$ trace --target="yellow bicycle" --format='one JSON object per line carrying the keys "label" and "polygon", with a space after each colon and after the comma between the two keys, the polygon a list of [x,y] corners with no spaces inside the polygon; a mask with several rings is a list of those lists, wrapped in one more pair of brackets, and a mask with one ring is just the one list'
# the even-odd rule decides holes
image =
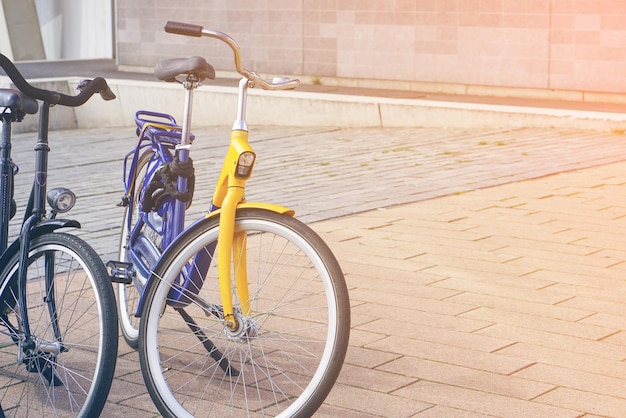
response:
{"label": "yellow bicycle", "polygon": [[[179,127],[170,116],[138,111],[139,144],[128,157],[124,220],[120,255],[123,260],[110,264],[119,280],[120,308],[124,333],[131,345],[136,339],[144,379],[153,401],[164,416],[311,416],[321,405],[336,381],[344,360],[349,339],[350,311],[348,292],[341,268],[330,249],[316,233],[295,218],[293,210],[274,204],[246,202],[245,183],[251,177],[256,155],[249,143],[245,116],[247,89],[259,86],[268,90],[293,89],[300,83],[291,79],[266,80],[242,67],[238,44],[226,34],[189,24],[168,22],[165,28],[167,32],[189,36],[214,38],[224,42],[233,50],[236,69],[241,76],[237,114],[223,166],[213,196],[212,206],[205,217],[183,229],[184,213],[193,191],[193,178],[189,156],[191,148],[190,126],[193,92],[203,80],[214,78],[214,70],[204,59],[197,57],[167,60],[158,65],[155,72],[158,78],[168,81],[180,81],[186,90],[184,121]],[[136,333],[132,321],[138,316],[139,324]],[[138,301],[129,308],[131,299]]]}

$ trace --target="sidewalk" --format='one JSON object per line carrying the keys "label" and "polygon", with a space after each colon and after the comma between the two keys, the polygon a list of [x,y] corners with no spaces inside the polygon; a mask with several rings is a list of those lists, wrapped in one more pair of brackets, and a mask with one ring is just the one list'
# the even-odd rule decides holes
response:
{"label": "sidewalk", "polygon": [[603,166],[380,210],[315,224],[342,261],[351,290],[354,320],[350,351],[344,371],[324,410],[328,416],[351,416],[331,406],[353,410],[352,416],[425,417],[478,416],[578,417],[605,416],[617,417],[626,415],[625,313],[624,304],[626,298],[624,234],[626,207],[624,173],[626,162]]}
{"label": "sidewalk", "polygon": [[[294,208],[298,217],[312,225],[330,245],[345,270],[353,308],[350,348],[339,381],[317,416],[334,417],[452,417],[510,416],[557,417],[626,416],[626,292],[625,235],[621,230],[626,224],[626,138],[619,133],[549,128],[407,128],[267,127],[251,124],[251,143],[259,155],[248,200],[276,202]],[[115,255],[122,211],[115,206],[121,195],[122,157],[135,141],[133,128],[106,128],[52,132],[51,136],[50,185],[71,187],[80,198],[72,214],[82,222],[81,234],[106,260]],[[158,416],[144,387],[137,357],[121,339],[116,378],[103,416],[153,417]],[[229,126],[196,129],[195,160],[199,172],[193,209],[197,215],[206,207],[225,146]],[[18,134],[14,142],[14,159],[20,166],[18,197],[22,207],[31,177],[33,135]],[[277,183],[275,179],[288,173],[288,182]]]}
{"label": "sidewalk", "polygon": [[[260,156],[248,199],[277,202],[291,207],[326,239],[342,264],[351,293],[354,320],[349,353],[339,381],[318,416],[448,417],[453,416],[623,416],[626,409],[626,317],[623,304],[626,299],[624,234],[619,230],[626,222],[626,142],[623,135],[596,132],[531,129],[509,131],[422,128],[404,129],[267,128],[252,129],[252,145]],[[60,178],[80,196],[73,214],[84,224],[80,233],[107,259],[115,254],[122,211],[115,206],[121,192],[121,158],[135,139],[128,129],[58,131],[51,135],[50,184],[59,185]],[[104,416],[157,416],[142,381],[136,354],[121,341],[116,377]],[[206,176],[199,177],[193,209],[199,213],[207,205],[210,184],[214,179],[229,127],[199,129],[195,150],[197,166]],[[16,162],[31,157],[32,137],[21,133],[14,141]],[[273,180],[291,170],[288,193]],[[30,180],[26,163],[21,163],[19,182]]]}

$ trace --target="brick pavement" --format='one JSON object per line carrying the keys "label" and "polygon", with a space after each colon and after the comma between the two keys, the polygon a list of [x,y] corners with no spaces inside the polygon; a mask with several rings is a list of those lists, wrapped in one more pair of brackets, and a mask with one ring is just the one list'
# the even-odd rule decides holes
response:
{"label": "brick pavement", "polygon": [[[584,167],[619,161],[626,157],[626,142],[623,135],[599,132],[530,129],[504,130],[420,128],[402,129],[360,129],[251,127],[251,143],[259,157],[248,190],[248,200],[275,202],[294,208],[302,221],[311,222],[389,206],[423,200]],[[80,198],[72,214],[83,223],[86,236],[96,238],[95,245],[104,258],[112,256],[116,249],[118,228],[122,213],[115,205],[122,195],[121,170],[123,157],[131,148],[136,140],[132,128],[60,131],[51,135],[50,185],[69,185]],[[199,216],[207,206],[228,141],[229,127],[194,129],[198,139],[194,145],[193,155],[199,172],[191,218]],[[20,198],[25,201],[31,179],[28,174],[33,142],[32,134],[18,134],[15,141],[14,156],[24,174],[18,176]],[[66,181],[79,178],[80,182]]]}
{"label": "brick pavement", "polygon": [[626,227],[626,162],[602,166],[379,210],[316,224],[343,264],[351,290],[354,324],[347,367],[328,403],[372,415],[391,416],[546,416],[624,416],[626,412],[626,329],[625,235],[620,228]]}
{"label": "brick pavement", "polygon": [[[262,128],[252,142],[260,157],[248,198],[290,205],[329,242],[345,270],[353,304],[353,329],[345,370],[318,416],[506,416],[623,416],[626,409],[626,332],[623,237],[619,228],[626,222],[626,183],[622,178],[626,165],[626,141],[621,134],[529,129],[511,131],[443,129],[386,129]],[[121,155],[132,142],[132,130],[105,129],[51,134],[51,184],[65,176],[80,198],[74,214],[84,224],[82,234],[106,258],[114,252],[121,210],[113,205],[120,194]],[[154,409],[143,385],[135,353],[126,348],[122,340],[114,385],[105,412],[106,416],[154,416]],[[198,182],[198,191],[213,180],[225,142],[213,139],[228,128],[200,129],[197,144],[197,166],[206,170],[208,179]],[[32,151],[32,142],[20,134],[14,144],[15,159],[21,166],[20,183],[29,180],[23,154]],[[202,208],[207,194],[199,192],[194,208]],[[292,186],[288,194],[280,187]]]}

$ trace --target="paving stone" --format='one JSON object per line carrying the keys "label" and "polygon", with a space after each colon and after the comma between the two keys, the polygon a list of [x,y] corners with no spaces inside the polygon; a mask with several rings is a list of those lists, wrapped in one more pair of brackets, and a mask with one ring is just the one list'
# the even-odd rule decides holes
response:
{"label": "paving stone", "polygon": [[544,403],[550,405],[559,406],[565,408],[570,408],[602,416],[613,417],[623,416],[626,406],[626,399],[621,398],[565,388],[558,388],[553,391],[538,398],[534,401]]}
{"label": "paving stone", "polygon": [[564,306],[596,312],[619,315],[624,313],[624,307],[623,303],[611,301],[599,300],[580,295],[576,297],[565,301],[559,304],[560,306]]}
{"label": "paving stone", "polygon": [[498,323],[475,332],[478,334],[514,341],[526,343],[536,346],[546,347],[554,349],[563,349],[565,346],[570,352],[618,361],[622,361],[624,357],[624,349],[623,345],[626,345],[626,337],[623,332],[618,332],[600,340],[592,340],[578,336],[571,336],[553,332],[543,331],[527,328],[517,324]]}
{"label": "paving stone", "polygon": [[626,332],[622,330],[621,331],[605,338],[602,341],[608,342],[613,344],[626,345]]}
{"label": "paving stone", "polygon": [[467,292],[462,292],[446,300],[480,307],[488,306],[497,309],[522,313],[526,313],[531,312],[535,315],[544,317],[571,321],[575,322],[581,320],[586,323],[587,321],[582,319],[587,318],[595,312],[593,311],[578,309],[568,308],[560,304],[556,306],[552,304],[538,303],[516,299],[512,297],[504,297]]}
{"label": "paving stone", "polygon": [[[505,347],[515,342],[515,340],[502,338],[489,337],[485,334],[481,333],[469,333],[427,326],[422,324],[405,323],[401,328],[401,334],[407,337],[420,341],[432,342],[450,346],[470,349],[489,353]],[[389,334],[397,328],[397,322],[391,319],[383,318],[368,323],[356,328],[359,329],[365,329],[383,334]]]}
{"label": "paving stone", "polygon": [[493,273],[488,274],[477,270],[471,271],[465,270],[461,267],[436,267],[427,269],[426,272],[433,272],[443,275],[447,273],[450,278],[439,281],[432,285],[456,290],[460,293],[464,291],[474,293],[484,294],[501,297],[512,298],[525,301],[551,304],[558,303],[571,297],[571,294],[551,287],[546,291],[540,291],[555,282],[548,280],[537,280],[533,278],[525,277],[521,278],[516,276],[504,276]]}
{"label": "paving stone", "polygon": [[351,295],[355,300],[372,302],[384,306],[388,306],[437,313],[445,315],[455,316],[464,313],[474,308],[473,306],[456,303],[447,302],[440,300],[408,295],[401,293],[392,293],[358,288],[351,290]]}
{"label": "paving stone", "polygon": [[[361,340],[357,342],[358,338],[352,338],[353,336],[351,332],[351,341],[345,361],[346,363],[364,367],[374,368],[398,358],[400,355],[385,352],[381,351],[368,349],[360,346],[366,344]],[[378,339],[384,338],[381,335]]]}
{"label": "paving stone", "polygon": [[567,346],[559,348],[554,348],[525,343],[518,343],[500,350],[499,353],[518,359],[526,359],[535,363],[540,363],[569,368],[585,372],[625,379],[626,373],[626,365],[624,362],[583,354],[572,352]]}
{"label": "paving stone", "polygon": [[340,383],[367,390],[385,393],[389,393],[416,381],[416,379],[410,377],[403,373],[390,372],[380,369],[370,368],[357,366],[350,364],[345,364],[338,381]]}
{"label": "paving stone", "polygon": [[446,418],[450,417],[465,418],[480,418],[493,417],[493,415],[488,415],[476,413],[465,410],[447,407],[439,405],[435,405],[435,406],[420,413],[414,416],[421,418]]}
{"label": "paving stone", "polygon": [[409,417],[413,416],[417,413],[432,407],[432,404],[400,396],[372,391],[363,391],[358,388],[341,384],[337,384],[327,399],[326,404],[347,409],[354,411],[363,411],[369,414],[387,417]]}
{"label": "paving stone", "polygon": [[560,387],[567,388],[579,391],[620,398],[626,400],[626,387],[622,384],[623,380],[618,378],[596,374],[568,368],[542,364],[535,364],[514,374],[515,376],[540,382],[548,382],[556,387]]}
{"label": "paving stone", "polygon": [[387,306],[371,302],[358,304],[352,308],[353,316],[358,318],[362,316],[367,317],[367,323],[379,318],[396,318],[400,319],[404,322],[415,324],[419,324],[453,330],[468,332],[472,332],[486,327],[492,325],[493,322],[477,320],[470,318],[449,315],[426,311],[421,311],[418,309],[402,308],[393,306]]}
{"label": "paving stone", "polygon": [[509,374],[528,366],[532,363],[524,359],[506,355],[506,349],[501,349],[502,355],[498,354],[486,353],[485,352],[425,341],[420,341],[409,338],[396,336],[398,332],[396,334],[379,341],[367,345],[366,347],[383,351],[401,354],[412,357],[427,359],[447,364],[451,364],[461,366],[502,374]]}
{"label": "paving stone", "polygon": [[575,418],[581,416],[581,412],[570,406],[553,406],[525,400],[454,386],[425,381],[421,381],[397,391],[398,395],[409,397],[416,400],[468,411],[499,417],[520,417],[531,416]]}
{"label": "paving stone", "polygon": [[531,400],[555,388],[555,384],[544,383],[531,377],[526,379],[524,375],[515,374],[511,376],[479,370],[412,357],[402,357],[380,367],[381,369],[396,373],[402,373],[421,380],[449,385],[519,399]]}
{"label": "paving stone", "polygon": [[487,307],[481,307],[461,315],[469,318],[513,325],[519,325],[527,328],[573,336],[578,336],[594,340],[598,340],[614,333],[618,329],[592,324],[585,324],[581,322],[573,322],[536,315],[533,313],[523,313],[507,311],[504,309],[499,309]]}

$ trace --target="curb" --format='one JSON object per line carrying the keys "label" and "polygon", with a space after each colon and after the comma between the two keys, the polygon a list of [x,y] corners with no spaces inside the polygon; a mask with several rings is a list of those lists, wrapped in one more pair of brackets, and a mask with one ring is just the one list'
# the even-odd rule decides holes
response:
{"label": "curb", "polygon": [[[459,102],[442,100],[408,99],[300,91],[275,91],[249,90],[247,121],[253,125],[312,126],[400,128],[416,127],[516,129],[521,128],[560,128],[605,131],[626,131],[626,114],[610,112],[509,105]],[[178,120],[182,119],[184,92],[179,85],[153,81],[109,79],[109,84],[118,99],[110,103],[95,99],[78,108],[55,108],[51,122],[51,129],[75,129],[132,126],[135,110],[148,109],[171,114]],[[238,88],[225,86],[204,86],[195,92],[194,109],[194,127],[230,125],[234,120]],[[80,77],[31,80],[32,85],[73,94]],[[36,130],[37,118],[30,118],[15,130],[24,132]],[[0,85],[9,87],[6,76]]]}

